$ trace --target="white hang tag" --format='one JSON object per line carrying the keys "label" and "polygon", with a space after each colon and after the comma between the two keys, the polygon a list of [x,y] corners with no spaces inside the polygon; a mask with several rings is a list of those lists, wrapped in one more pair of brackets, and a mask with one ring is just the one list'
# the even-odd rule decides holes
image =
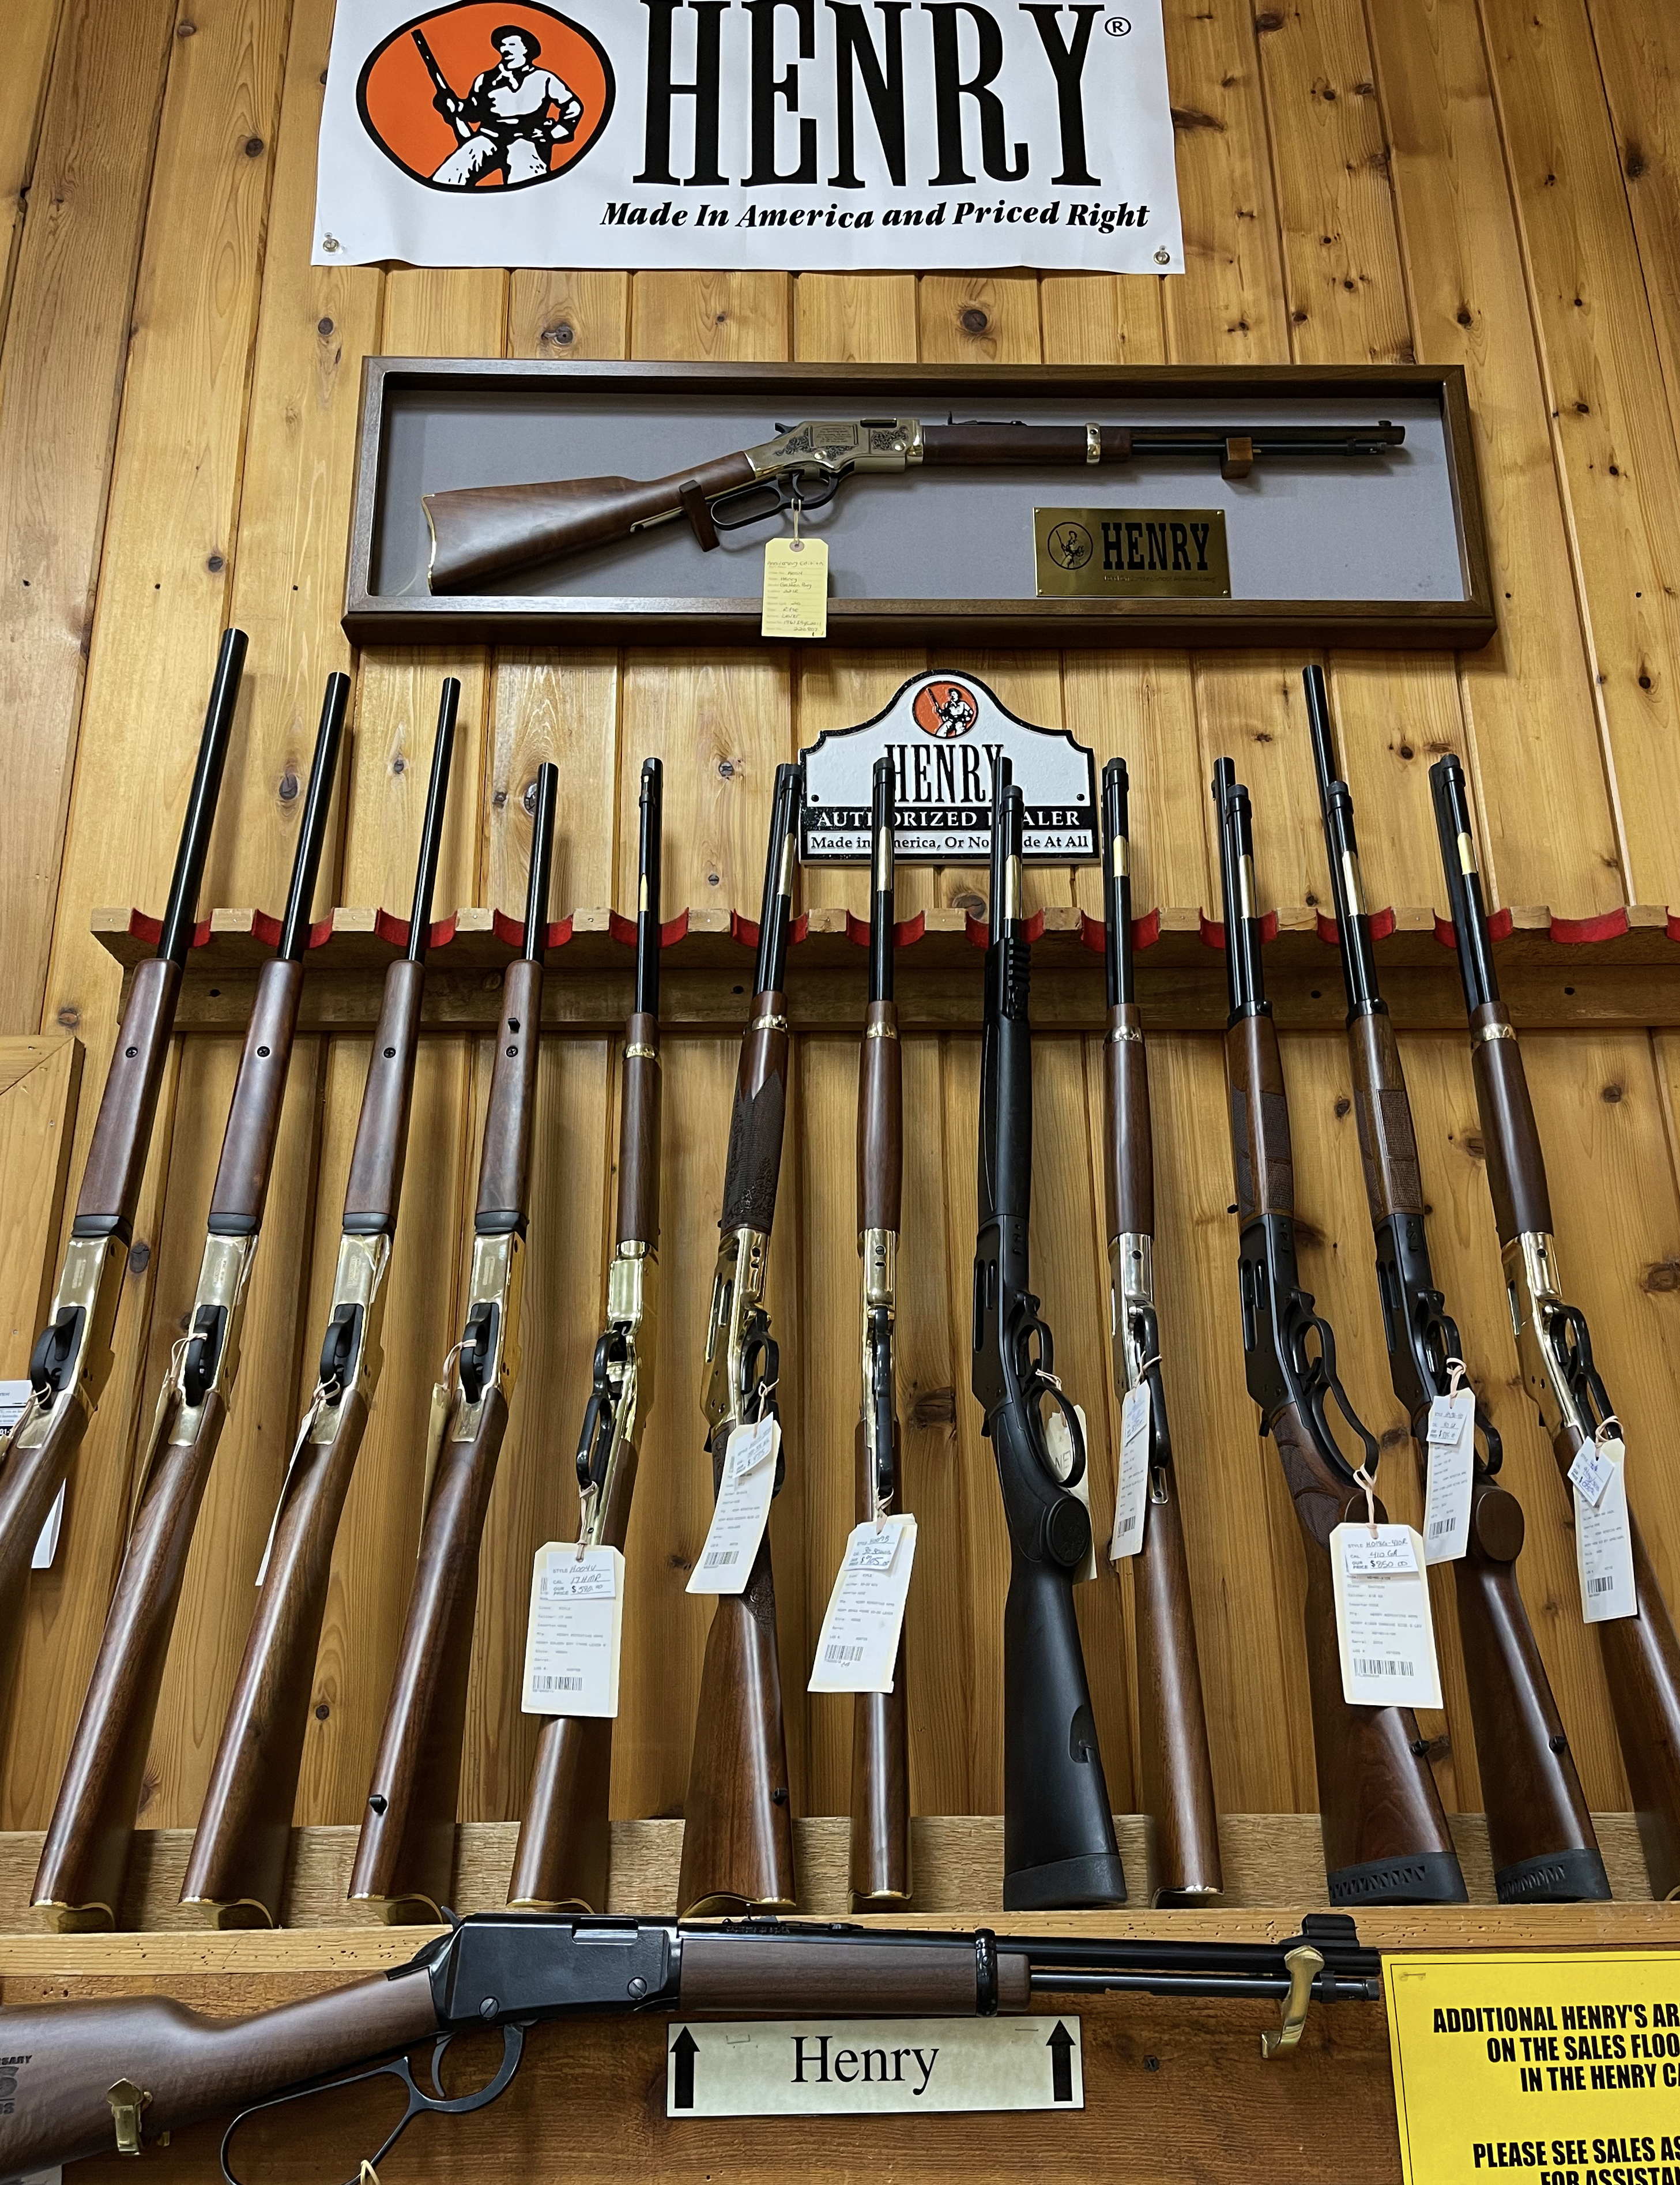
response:
{"label": "white hang tag", "polygon": [[[1074,1585],[1090,1582],[1098,1575],[1094,1531],[1091,1524],[1089,1437],[1083,1408],[1075,1405],[1074,1408],[1086,1453],[1086,1461],[1079,1479],[1067,1489],[1086,1506],[1090,1539],[1086,1555],[1072,1578]],[[1073,1469],[1074,1455],[1072,1437],[1059,1405],[1053,1410],[1045,1429],[1051,1460],[1059,1478],[1065,1483]]]}
{"label": "white hang tag", "polygon": [[773,1414],[769,1414],[752,1427],[737,1426],[727,1443],[720,1487],[706,1541],[685,1591],[699,1595],[739,1595],[745,1590],[767,1523],[773,1493],[780,1428]]}
{"label": "white hang tag", "polygon": [[550,1543],[535,1556],[527,1636],[522,1702],[522,1713],[544,1716],[616,1717],[618,1711],[624,1558],[616,1547],[589,1547],[580,1556],[575,1544]]}
{"label": "white hang tag", "polygon": [[1615,1474],[1615,1467],[1605,1454],[1604,1445],[1589,1441],[1582,1445],[1571,1465],[1566,1476],[1581,1497],[1595,1509],[1602,1501],[1605,1490]]}
{"label": "white hang tag", "polygon": [[915,1551],[917,1524],[913,1515],[887,1516],[879,1528],[868,1519],[853,1528],[823,1621],[807,1690],[812,1692],[890,1692]]}
{"label": "white hang tag", "polygon": [[1116,1562],[1136,1555],[1143,1545],[1153,1439],[1151,1427],[1152,1400],[1149,1383],[1146,1380],[1128,1389],[1122,1401],[1119,1485],[1109,1553],[1110,1560]]}
{"label": "white hang tag", "polygon": [[1330,1545],[1343,1696],[1349,1704],[1439,1708],[1443,1704],[1421,1538],[1413,1528],[1393,1523],[1372,1527],[1362,1522],[1340,1523],[1331,1534]]}
{"label": "white hang tag", "polygon": [[1460,1559],[1467,1551],[1474,1467],[1474,1391],[1467,1387],[1451,1395],[1437,1395],[1430,1403],[1426,1433],[1427,1477],[1423,1532],[1426,1561],[1431,1564]]}
{"label": "white hang tag", "polygon": [[1638,1609],[1625,1481],[1625,1445],[1618,1439],[1608,1439],[1595,1445],[1598,1457],[1609,1465],[1610,1475],[1596,1502],[1589,1501],[1577,1484],[1575,1489],[1576,1541],[1583,1619],[1589,1625],[1637,1616]]}
{"label": "white hang tag", "polygon": [[821,539],[795,537],[791,539],[773,538],[765,544],[761,634],[768,638],[823,638],[827,632],[829,548]]}

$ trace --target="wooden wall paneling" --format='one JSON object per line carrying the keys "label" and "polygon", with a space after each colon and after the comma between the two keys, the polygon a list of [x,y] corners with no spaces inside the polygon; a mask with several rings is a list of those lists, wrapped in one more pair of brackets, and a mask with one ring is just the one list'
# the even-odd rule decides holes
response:
{"label": "wooden wall paneling", "polygon": [[1680,462],[1644,282],[1584,0],[1547,0],[1539,7],[1490,0],[1482,10],[1511,182],[1526,247],[1526,263],[1603,732],[1612,804],[1624,840],[1628,897],[1660,904],[1680,896],[1680,858],[1666,818],[1680,790],[1680,617],[1671,513],[1680,496]]}
{"label": "wooden wall paneling", "polygon": [[915,361],[918,356],[918,281],[913,274],[840,275],[806,273],[793,282],[793,354],[802,361]]}
{"label": "wooden wall paneling", "polygon": [[1616,149],[1640,257],[1645,299],[1651,313],[1671,413],[1680,420],[1680,147],[1674,134],[1680,109],[1680,20],[1667,8],[1629,8],[1621,0],[1588,0],[1591,30],[1616,137]]}
{"label": "wooden wall paneling", "polygon": [[[1388,145],[1415,340],[1420,360],[1464,365],[1467,376],[1500,630],[1484,649],[1461,656],[1460,668],[1491,899],[1504,904],[1546,902],[1566,914],[1590,914],[1622,900],[1621,847],[1608,800],[1590,678],[1583,650],[1521,265],[1479,24],[1471,0],[1367,0],[1366,13]],[[1536,824],[1540,812],[1572,814],[1567,829]]]}
{"label": "wooden wall paneling", "polygon": [[644,359],[781,360],[790,354],[790,277],[773,271],[716,271],[700,273],[652,270],[637,273],[631,282],[631,355]]}
{"label": "wooden wall paneling", "polygon": [[507,339],[507,355],[561,361],[589,358],[618,359],[628,355],[631,276],[623,272],[570,270],[519,269],[510,278]]}
{"label": "wooden wall paneling", "polygon": [[0,1217],[0,1378],[24,1378],[31,1350],[47,1314],[55,1286],[70,1151],[81,1084],[84,1049],[72,1035],[0,1037],[0,1174],[7,1178],[7,1201]]}
{"label": "wooden wall paneling", "polygon": [[11,23],[10,66],[0,87],[0,336],[3,338],[19,245],[21,239],[52,63],[62,14],[62,0],[20,0]]}
{"label": "wooden wall paneling", "polygon": [[[555,922],[579,908],[603,906],[612,901],[617,757],[618,654],[592,649],[570,655],[546,650],[499,651],[493,681],[493,718],[488,737],[488,792],[482,812],[483,900],[517,923],[523,919],[529,868],[531,821],[538,771],[545,762],[556,763],[561,774],[549,915]],[[634,840],[640,761],[623,791],[631,798],[628,824]],[[630,893],[621,898],[629,915],[634,905],[634,869],[628,874]]]}
{"label": "wooden wall paneling", "polygon": [[1040,281],[1040,313],[1045,361],[1058,363],[1153,365],[1164,361],[1162,293],[1168,277],[1047,274]]}
{"label": "wooden wall paneling", "polygon": [[0,717],[34,725],[0,744],[0,921],[8,940],[0,980],[0,1031],[31,1033],[86,997],[53,994],[43,1007],[111,467],[132,327],[135,286],[176,10],[173,0],[84,0],[64,20],[31,170],[31,215],[7,242],[16,251],[7,343],[0,353]]}

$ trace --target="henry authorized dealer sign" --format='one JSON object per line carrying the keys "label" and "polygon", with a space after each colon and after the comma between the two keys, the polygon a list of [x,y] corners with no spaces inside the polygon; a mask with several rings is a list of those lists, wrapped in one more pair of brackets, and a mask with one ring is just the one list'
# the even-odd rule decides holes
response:
{"label": "henry authorized dealer sign", "polygon": [[338,0],[320,142],[314,262],[860,271],[1010,265],[1145,273],[1183,270],[1160,0],[568,0],[565,8],[522,0]]}

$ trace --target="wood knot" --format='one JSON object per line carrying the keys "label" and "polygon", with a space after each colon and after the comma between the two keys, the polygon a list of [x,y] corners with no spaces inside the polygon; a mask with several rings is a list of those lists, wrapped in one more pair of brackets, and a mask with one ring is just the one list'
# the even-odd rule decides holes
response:
{"label": "wood knot", "polygon": [[577,338],[575,329],[567,322],[559,321],[544,328],[541,337],[542,342],[546,344],[563,348],[574,344]]}
{"label": "wood knot", "polygon": [[1268,33],[1278,31],[1285,27],[1286,20],[1282,13],[1274,10],[1268,10],[1256,14],[1253,20],[1253,26],[1257,32]]}
{"label": "wood knot", "polygon": [[1629,180],[1638,180],[1648,171],[1649,163],[1642,150],[1630,141],[1624,157],[1624,173]]}
{"label": "wood knot", "polygon": [[289,803],[298,796],[299,785],[297,775],[289,768],[282,777],[278,785],[278,796],[282,803]]}
{"label": "wood knot", "polygon": [[952,907],[959,908],[975,917],[985,917],[988,908],[985,898],[970,890],[955,893],[951,898]]}
{"label": "wood knot", "polygon": [[56,1012],[56,1020],[60,1027],[69,1031],[75,1031],[79,1027],[81,1020],[79,1009],[74,1005],[65,1004]]}
{"label": "wood knot", "polygon": [[137,1241],[131,1247],[128,1255],[127,1267],[130,1273],[137,1276],[143,1273],[149,1263],[151,1254],[150,1245],[143,1241]]}
{"label": "wood knot", "polygon": [[208,558],[206,567],[211,573],[220,573],[226,569],[226,557],[219,552],[214,552]]}
{"label": "wood knot", "polygon": [[1646,1266],[1640,1277],[1640,1287],[1649,1294],[1668,1294],[1680,1289],[1680,1260],[1671,1258]]}
{"label": "wood knot", "polygon": [[265,142],[261,137],[254,135],[246,140],[243,148],[246,157],[254,159],[260,156],[265,148]]}
{"label": "wood knot", "polygon": [[988,330],[989,320],[986,312],[979,306],[971,305],[963,309],[959,316],[959,321],[964,332],[972,336],[980,336]]}
{"label": "wood knot", "polygon": [[1341,1095],[1335,1100],[1333,1112],[1337,1119],[1344,1118],[1350,1111],[1352,1104],[1351,1100],[1348,1096]]}
{"label": "wood knot", "polygon": [[323,339],[330,339],[336,332],[335,323],[330,316],[324,316],[317,322],[317,333]]}
{"label": "wood knot", "polygon": [[1605,1104],[1611,1105],[1619,1104],[1624,1097],[1624,1087],[1620,1084],[1613,1081],[1602,1087],[1601,1098]]}
{"label": "wood knot", "polygon": [[1470,327],[1473,323],[1473,314],[1468,305],[1461,305],[1455,316],[1457,323],[1463,327]]}
{"label": "wood knot", "polygon": [[925,1390],[914,1399],[908,1411],[907,1422],[912,1428],[954,1427],[957,1417],[955,1391],[951,1386]]}

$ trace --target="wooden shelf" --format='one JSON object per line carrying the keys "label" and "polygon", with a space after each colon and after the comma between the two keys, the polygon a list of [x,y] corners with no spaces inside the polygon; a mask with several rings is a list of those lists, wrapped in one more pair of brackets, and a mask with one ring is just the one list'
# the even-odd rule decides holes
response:
{"label": "wooden shelf", "polygon": [[[1588,920],[1556,919],[1545,907],[1500,911],[1492,921],[1495,965],[1515,1020],[1524,1027],[1653,1025],[1680,1021],[1680,919],[1664,908],[1636,905]],[[740,1026],[749,1003],[757,925],[736,911],[691,908],[665,925],[661,953],[661,1023],[671,1032]],[[1138,996],[1152,1030],[1222,1029],[1226,1009],[1222,928],[1199,909],[1154,909],[1134,922]],[[634,936],[632,922],[606,908],[579,908],[549,929],[544,1030],[616,1033],[629,1009]],[[974,1031],[980,1023],[984,922],[961,908],[934,908],[898,926],[896,976],[901,1023],[910,1031]],[[304,1031],[367,1031],[377,1020],[383,970],[407,944],[407,921],[380,909],[338,908],[313,930],[299,1024]],[[491,909],[466,908],[433,927],[423,1021],[433,1031],[493,1031],[499,1010],[500,973],[519,948],[520,927]],[[1464,1004],[1450,930],[1427,908],[1378,912],[1372,919],[1379,977],[1396,1023],[1416,1029],[1462,1029]],[[811,1032],[860,1027],[865,1003],[867,925],[841,907],[801,913],[794,929],[785,989],[793,1027]],[[279,921],[261,911],[218,909],[197,929],[176,1020],[181,1031],[232,1031],[247,1021],[258,971],[278,940]],[[1034,1022],[1045,1031],[1095,1031],[1103,1024],[1102,925],[1072,904],[1043,909],[1032,919]],[[1338,1028],[1345,1011],[1334,921],[1304,906],[1268,914],[1265,972],[1279,1024],[1300,1030]],[[155,949],[159,922],[137,909],[96,910],[92,933],[126,970]]]}

